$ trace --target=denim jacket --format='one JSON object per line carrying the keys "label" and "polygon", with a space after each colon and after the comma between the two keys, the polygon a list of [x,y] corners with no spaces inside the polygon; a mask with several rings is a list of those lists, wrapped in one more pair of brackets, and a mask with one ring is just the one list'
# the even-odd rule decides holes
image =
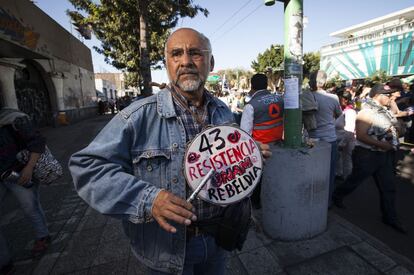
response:
{"label": "denim jacket", "polygon": [[[135,102],[115,116],[88,146],[71,157],[69,164],[75,186],[80,196],[97,211],[113,217],[122,219],[125,232],[130,240],[134,253],[142,263],[153,269],[174,274],[181,274],[184,265],[186,238],[185,225],[172,224],[178,229],[175,234],[169,233],[162,229],[152,217],[151,212],[153,201],[161,189],[168,190],[181,198],[185,198],[186,183],[182,172],[183,158],[186,147],[186,135],[184,127],[180,119],[176,114],[170,91],[166,89],[157,94]],[[215,104],[210,104],[209,114],[211,124],[216,125],[231,123],[233,119],[231,112],[220,100],[214,97]]]}

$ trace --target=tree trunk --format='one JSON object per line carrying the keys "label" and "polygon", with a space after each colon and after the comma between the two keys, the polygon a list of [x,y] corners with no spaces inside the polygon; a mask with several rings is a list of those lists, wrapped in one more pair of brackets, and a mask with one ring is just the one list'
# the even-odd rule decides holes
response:
{"label": "tree trunk", "polygon": [[147,33],[147,10],[148,4],[147,0],[139,0],[140,22],[139,21],[140,29],[140,71],[142,78],[143,88],[142,95],[147,96],[152,95],[152,87],[149,85],[151,81],[151,76],[150,61],[148,49],[149,40],[149,36]]}

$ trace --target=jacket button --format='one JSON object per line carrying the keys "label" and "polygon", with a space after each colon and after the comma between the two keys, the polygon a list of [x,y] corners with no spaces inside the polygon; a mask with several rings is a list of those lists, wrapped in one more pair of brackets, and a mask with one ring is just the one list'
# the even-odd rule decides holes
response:
{"label": "jacket button", "polygon": [[172,180],[173,183],[178,183],[178,178],[174,177]]}
{"label": "jacket button", "polygon": [[172,144],[173,148],[178,148],[178,144],[176,143],[174,143]]}
{"label": "jacket button", "polygon": [[154,168],[150,165],[147,166],[147,171],[151,172],[153,169]]}

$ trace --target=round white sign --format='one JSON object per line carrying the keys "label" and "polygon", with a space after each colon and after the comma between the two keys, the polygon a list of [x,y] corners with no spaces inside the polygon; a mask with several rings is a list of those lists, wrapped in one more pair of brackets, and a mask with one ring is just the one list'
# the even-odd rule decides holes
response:
{"label": "round white sign", "polygon": [[189,145],[186,151],[185,156],[184,174],[187,181],[192,190],[196,190],[208,173],[211,175],[199,192],[198,197],[213,204],[226,205],[237,202],[249,195],[260,180],[262,174],[263,162],[260,150],[256,143],[250,135],[239,128],[232,126],[215,126],[202,131]]}

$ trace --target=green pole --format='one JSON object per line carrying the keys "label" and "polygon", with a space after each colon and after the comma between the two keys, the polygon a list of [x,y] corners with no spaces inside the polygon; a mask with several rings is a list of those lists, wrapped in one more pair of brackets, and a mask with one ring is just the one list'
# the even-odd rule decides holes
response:
{"label": "green pole", "polygon": [[303,74],[303,0],[284,0],[284,26],[285,30],[284,41],[285,39],[284,48],[285,96],[284,138],[286,147],[297,148],[301,146],[302,142],[302,116],[300,100],[301,89]]}

